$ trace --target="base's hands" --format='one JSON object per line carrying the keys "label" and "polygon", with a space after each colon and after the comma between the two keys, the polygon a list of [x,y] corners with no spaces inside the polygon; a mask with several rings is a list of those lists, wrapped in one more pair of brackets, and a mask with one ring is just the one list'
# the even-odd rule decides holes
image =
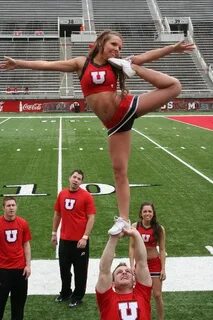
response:
{"label": "base's hands", "polygon": [[119,239],[125,236],[124,232],[123,231],[118,234],[114,235],[110,235],[110,237],[114,238],[118,238]]}
{"label": "base's hands", "polygon": [[138,235],[138,233],[137,229],[131,226],[130,228],[123,228],[123,233],[122,231],[123,235],[129,236],[132,237],[130,236],[135,236],[137,233]]}
{"label": "base's hands", "polygon": [[125,236],[133,237],[138,235],[139,233],[137,229],[131,226],[132,227],[126,228],[124,227],[120,233],[116,235],[110,236],[113,237],[121,238]]}
{"label": "base's hands", "polygon": [[173,52],[176,53],[189,53],[193,51],[196,47],[194,43],[188,43],[184,41],[181,41],[173,45]]}
{"label": "base's hands", "polygon": [[12,70],[16,68],[17,67],[16,60],[10,57],[6,56],[4,57],[5,61],[1,61],[0,64],[0,69],[7,70]]}

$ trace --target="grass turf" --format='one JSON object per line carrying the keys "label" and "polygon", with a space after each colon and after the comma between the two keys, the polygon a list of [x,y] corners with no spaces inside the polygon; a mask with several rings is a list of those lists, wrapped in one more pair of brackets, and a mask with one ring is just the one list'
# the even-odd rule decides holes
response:
{"label": "grass turf", "polygon": [[[163,117],[144,117],[135,121],[134,130],[132,134],[132,151],[129,163],[129,179],[131,184],[146,184],[146,187],[131,187],[131,204],[130,217],[132,221],[136,221],[139,207],[142,201],[148,200],[153,201],[156,207],[159,221],[166,228],[168,256],[199,256],[210,255],[205,246],[211,244],[210,222],[212,218],[212,184],[193,170],[192,168],[212,179],[213,175],[212,168],[213,151],[211,147],[212,139],[212,132],[185,124],[171,121]],[[0,139],[1,146],[0,163],[1,167],[0,190],[1,194],[17,192],[18,185],[31,184],[36,185],[36,193],[46,193],[46,196],[28,196],[18,197],[19,213],[29,221],[33,235],[32,246],[32,259],[55,259],[55,253],[50,246],[50,240],[53,210],[53,206],[58,190],[58,185],[67,186],[67,178],[70,171],[74,168],[82,168],[85,172],[85,183],[102,183],[114,186],[112,171],[108,155],[106,134],[97,118],[71,118],[61,115],[51,118],[47,115],[23,118],[19,117],[12,118],[10,114],[8,120],[0,125],[1,134]],[[45,319],[76,319],[80,320],[86,317],[90,320],[98,318],[94,295],[86,295],[84,304],[75,310],[68,309],[66,305],[56,305],[52,296],[29,296],[26,306],[26,319],[37,319],[41,316]],[[174,293],[164,293],[166,319],[212,319],[212,292],[176,292]],[[100,257],[107,238],[107,231],[112,222],[113,217],[117,212],[115,193],[107,195],[96,195],[95,200],[97,208],[96,222],[91,237],[91,258]],[[58,167],[59,143],[59,116],[62,124],[62,168]],[[117,256],[127,256],[127,247],[125,241],[121,241],[117,251]],[[190,168],[171,156],[174,155],[192,167]],[[58,182],[58,170],[62,172],[62,182]],[[5,320],[9,318],[7,311],[5,315]],[[153,304],[153,314],[155,318],[155,308]],[[165,149],[173,154],[168,154]],[[8,185],[14,185],[8,189]]]}

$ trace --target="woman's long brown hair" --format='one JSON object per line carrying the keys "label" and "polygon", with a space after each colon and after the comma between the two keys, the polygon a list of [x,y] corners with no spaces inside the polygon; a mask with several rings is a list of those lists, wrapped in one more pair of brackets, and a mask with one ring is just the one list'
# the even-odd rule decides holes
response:
{"label": "woman's long brown hair", "polygon": [[153,211],[153,218],[151,219],[151,223],[150,223],[154,233],[154,237],[157,242],[158,240],[159,242],[162,231],[162,228],[160,224],[159,224],[157,220],[156,211],[153,203],[149,202],[143,202],[141,205],[139,212],[139,216],[140,220],[139,223],[142,223],[143,218],[142,217],[142,211],[145,205],[146,206],[151,206],[151,207]]}
{"label": "woman's long brown hair", "polygon": [[[123,41],[123,39],[122,35],[118,32],[110,30],[104,30],[97,38],[92,47],[90,49],[88,57],[91,58],[92,61],[96,55],[100,52],[102,53],[103,52],[105,43],[113,36],[117,36],[118,37]],[[120,90],[121,90],[122,94],[123,95],[128,93],[128,89],[126,87],[125,80],[126,78],[122,70],[118,70],[118,69],[113,67],[118,77]]]}

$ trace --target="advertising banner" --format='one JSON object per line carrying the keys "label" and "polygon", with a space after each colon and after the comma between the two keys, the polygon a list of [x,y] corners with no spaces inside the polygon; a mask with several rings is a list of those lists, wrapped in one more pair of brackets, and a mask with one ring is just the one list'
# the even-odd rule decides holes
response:
{"label": "advertising banner", "polygon": [[[85,100],[81,99],[57,100],[46,100],[30,99],[28,100],[0,100],[0,112],[76,112],[74,113],[83,112],[91,112],[91,109],[86,105]],[[183,99],[174,99],[158,109],[159,112],[163,112],[192,111],[213,111],[213,98],[195,98],[197,99],[189,98]]]}

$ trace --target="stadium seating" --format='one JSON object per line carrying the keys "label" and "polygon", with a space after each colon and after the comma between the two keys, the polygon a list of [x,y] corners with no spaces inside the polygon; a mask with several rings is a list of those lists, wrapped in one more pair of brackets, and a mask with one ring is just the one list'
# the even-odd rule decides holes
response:
{"label": "stadium seating", "polygon": [[207,64],[213,64],[213,0],[168,0],[170,1],[164,0],[158,0],[158,5],[163,16],[174,17],[190,17],[192,21],[194,32],[194,39],[202,54]]}
{"label": "stadium seating", "polygon": [[53,34],[57,35],[58,27],[58,17],[69,17],[82,16],[82,6],[81,1],[75,0],[70,1],[66,0],[54,1],[54,6],[53,1],[49,0],[42,1],[42,0],[35,1],[31,0],[26,1],[22,0],[16,0],[4,1],[0,1],[1,10],[0,33],[4,34],[19,30],[23,32],[33,32],[36,30],[42,30],[46,34]]}
{"label": "stadium seating", "polygon": [[[34,60],[55,60],[64,59],[64,48],[63,41],[59,39],[58,28],[58,17],[82,17],[82,6],[81,1],[75,0],[70,1],[68,0],[55,1],[53,6],[53,2],[49,0],[43,1],[35,1],[31,0],[27,1],[21,0],[15,1],[0,1],[1,13],[2,15],[0,23],[0,42],[1,46],[0,53],[2,58],[5,55],[23,59]],[[61,87],[63,76],[56,72],[40,72],[20,70],[1,73],[0,84],[0,95],[8,97],[9,93],[11,98],[16,98],[18,94],[26,93],[25,87],[28,88],[27,97],[49,97],[58,98],[63,91]]]}
{"label": "stadium seating", "polygon": [[[1,73],[0,82],[0,87],[2,92],[7,93],[11,93],[15,95],[23,93],[25,94],[25,88],[28,87],[28,94],[34,96],[44,96],[56,94],[59,95],[60,79],[60,74],[57,72],[51,72],[51,73],[26,70],[22,69],[19,69],[14,71],[6,72]],[[21,40],[17,41],[12,41],[9,39],[0,40],[1,45],[4,49],[4,54],[15,58],[22,59],[51,60],[55,60],[59,58],[60,52],[59,39],[49,39],[45,41],[42,40],[32,41]],[[8,92],[8,88],[15,88],[14,93],[12,90]]]}
{"label": "stadium seating", "polygon": [[[156,21],[146,0],[116,0],[91,0],[87,7],[84,0],[63,0],[54,2],[54,7],[51,0],[44,1],[22,0],[0,1],[2,17],[0,24],[0,56],[8,55],[16,58],[52,60],[57,60],[67,58],[88,54],[88,41],[72,42],[70,36],[66,40],[66,53],[63,39],[59,39],[58,28],[58,17],[81,17],[85,20],[86,32],[90,31],[99,33],[105,29],[111,29],[119,32],[123,35],[124,43],[123,56],[141,53],[151,49],[161,47],[172,41],[163,42],[155,40],[158,30]],[[68,74],[66,83],[69,87],[65,88],[63,83],[63,75],[55,72],[40,72],[20,70],[3,73],[0,79],[0,96],[8,95],[8,88],[17,88],[21,92],[25,92],[25,87],[29,88],[29,93],[32,97],[49,96],[56,98],[62,96],[65,91],[76,98],[83,97],[77,75]],[[213,7],[212,0],[205,0],[201,2],[197,0],[155,0],[159,9],[159,17],[191,17],[194,30],[194,39],[207,65],[213,62]],[[177,77],[181,80],[183,88],[182,95],[193,96],[195,91],[205,95],[212,91],[213,86],[207,75],[192,55],[178,55],[174,54],[145,66],[150,67]],[[136,77],[127,81],[127,85],[130,91],[137,93],[153,88]]]}

